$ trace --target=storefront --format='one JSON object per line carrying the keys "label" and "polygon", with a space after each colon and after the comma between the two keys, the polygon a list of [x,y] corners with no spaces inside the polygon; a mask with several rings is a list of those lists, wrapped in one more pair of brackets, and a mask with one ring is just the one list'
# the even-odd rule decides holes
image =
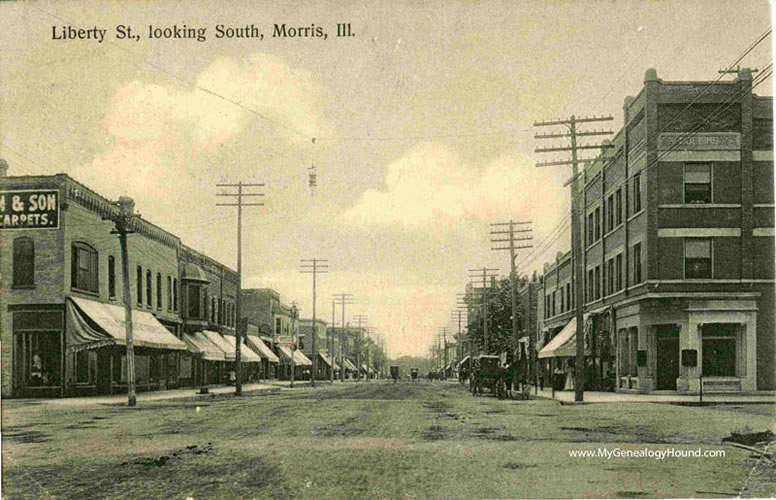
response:
{"label": "storefront", "polygon": [[280,355],[280,377],[285,380],[290,379],[292,355],[294,362],[294,378],[298,380],[305,380],[309,379],[312,366],[312,361],[308,358],[300,351],[296,350],[292,352],[290,347],[284,346],[278,346],[278,352]]}
{"label": "storefront", "polygon": [[[76,395],[107,394],[119,393],[127,391],[128,375],[126,353],[126,333],[123,307],[107,304],[78,297],[68,297],[66,304],[66,321],[64,349],[64,362],[65,393]],[[168,355],[186,350],[186,345],[167,330],[151,313],[132,310],[133,340],[135,359],[135,384],[138,391],[163,389],[167,388],[168,372]],[[41,379],[53,372],[53,355],[40,355],[42,342],[55,343],[50,337],[40,336],[36,341],[29,342],[30,351],[22,349],[21,356],[30,356],[31,377],[39,365],[41,370]]]}
{"label": "storefront", "polygon": [[201,332],[195,332],[191,334],[185,334],[183,338],[188,350],[188,354],[182,354],[179,369],[179,376],[183,383],[192,386],[217,385],[221,383],[221,375],[226,354],[220,347],[214,344]]}
{"label": "storefront", "polygon": [[279,359],[275,354],[258,336],[252,335],[246,335],[246,344],[261,356],[261,360],[258,374],[259,380],[264,379],[275,378]]}
{"label": "storefront", "polygon": [[[243,383],[249,383],[256,382],[259,378],[259,373],[261,362],[261,357],[243,341],[241,348],[242,379]],[[232,352],[236,353],[236,337],[229,335],[221,336],[230,347]]]}

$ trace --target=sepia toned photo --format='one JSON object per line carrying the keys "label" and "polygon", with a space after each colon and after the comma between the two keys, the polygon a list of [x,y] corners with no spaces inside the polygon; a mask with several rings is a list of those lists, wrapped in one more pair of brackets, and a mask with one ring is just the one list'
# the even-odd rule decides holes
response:
{"label": "sepia toned photo", "polygon": [[776,215],[774,172],[772,4],[768,0],[395,1],[23,1],[0,1],[0,496],[9,499],[182,499],[772,498],[776,496]]}

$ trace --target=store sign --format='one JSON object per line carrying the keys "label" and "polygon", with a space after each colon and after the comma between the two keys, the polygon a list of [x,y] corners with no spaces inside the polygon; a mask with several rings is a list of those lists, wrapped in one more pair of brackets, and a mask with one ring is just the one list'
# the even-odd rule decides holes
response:
{"label": "store sign", "polygon": [[57,229],[59,225],[59,215],[58,190],[32,190],[0,191],[0,229]]}
{"label": "store sign", "polygon": [[658,150],[664,151],[669,150],[740,150],[741,146],[741,140],[739,132],[715,132],[711,133],[663,133],[658,136]]}

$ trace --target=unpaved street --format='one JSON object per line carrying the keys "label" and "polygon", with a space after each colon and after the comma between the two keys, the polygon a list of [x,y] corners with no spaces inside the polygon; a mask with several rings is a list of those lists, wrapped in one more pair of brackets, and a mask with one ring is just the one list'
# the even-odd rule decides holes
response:
{"label": "unpaved street", "polygon": [[[387,498],[628,497],[731,497],[739,494],[750,475],[748,491],[767,497],[775,494],[772,472],[762,467],[750,474],[757,461],[747,452],[720,441],[734,431],[761,431],[773,428],[774,406],[766,405],[695,407],[649,403],[565,405],[549,400],[501,401],[491,397],[473,397],[455,383],[408,383],[372,382],[298,389],[245,397],[222,396],[206,401],[148,401],[132,409],[121,406],[64,407],[40,402],[9,400],[3,402],[3,497],[8,498]],[[624,451],[726,451],[726,457],[571,457],[569,451],[600,449],[616,454]]]}

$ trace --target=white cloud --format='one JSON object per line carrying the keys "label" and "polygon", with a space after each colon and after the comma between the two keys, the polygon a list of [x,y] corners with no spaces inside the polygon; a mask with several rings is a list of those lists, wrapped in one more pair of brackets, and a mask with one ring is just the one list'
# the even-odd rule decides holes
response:
{"label": "white cloud", "polygon": [[483,165],[466,165],[451,148],[439,144],[422,143],[409,150],[404,156],[388,166],[383,188],[366,190],[355,205],[342,215],[345,222],[354,225],[381,226],[400,226],[405,228],[426,229],[432,227],[445,229],[461,223],[463,218],[490,222],[512,218],[523,220],[534,219],[535,228],[540,229],[553,221],[546,220],[548,213],[558,213],[546,210],[548,205],[567,205],[568,192],[545,170],[535,169],[533,159],[523,155],[505,155]]}

